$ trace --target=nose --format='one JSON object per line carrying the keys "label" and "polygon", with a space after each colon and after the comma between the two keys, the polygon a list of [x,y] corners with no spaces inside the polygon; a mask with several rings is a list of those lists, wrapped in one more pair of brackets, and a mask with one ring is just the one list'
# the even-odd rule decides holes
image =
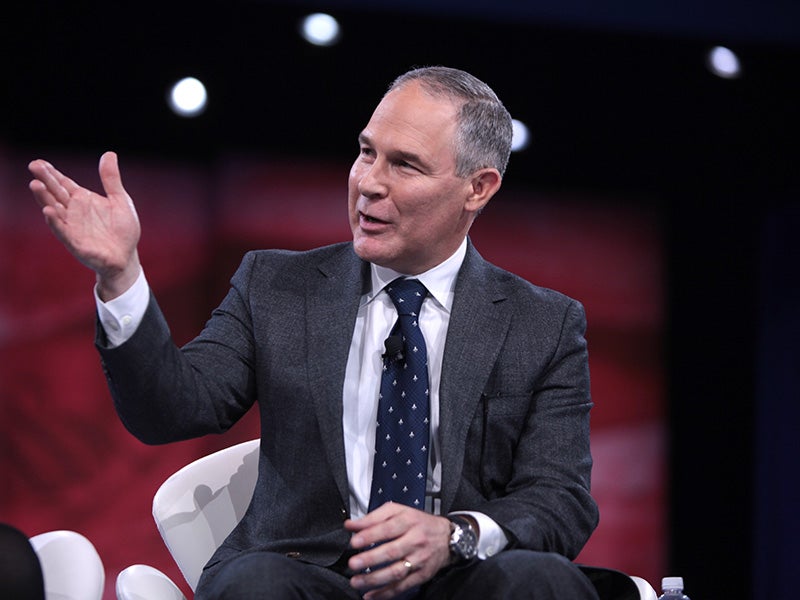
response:
{"label": "nose", "polygon": [[385,196],[388,190],[384,169],[380,160],[377,160],[369,164],[362,164],[358,178],[358,190],[361,195],[367,198],[379,198]]}

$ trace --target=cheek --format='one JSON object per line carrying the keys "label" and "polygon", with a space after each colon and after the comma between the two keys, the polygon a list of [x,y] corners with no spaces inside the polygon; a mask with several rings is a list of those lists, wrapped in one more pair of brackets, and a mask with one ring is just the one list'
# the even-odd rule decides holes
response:
{"label": "cheek", "polygon": [[419,200],[409,205],[409,210],[408,214],[413,217],[419,227],[426,227],[436,223],[449,220],[452,216],[454,206],[452,198],[446,195],[429,193],[418,196]]}
{"label": "cheek", "polygon": [[352,212],[355,208],[359,196],[358,183],[358,178],[354,176],[353,172],[351,170],[350,176],[348,180],[348,191],[347,189],[348,197],[348,209]]}
{"label": "cheek", "polygon": [[358,183],[364,175],[365,167],[362,161],[358,159],[356,159],[351,166],[348,176],[348,180],[349,184],[353,189],[357,190]]}

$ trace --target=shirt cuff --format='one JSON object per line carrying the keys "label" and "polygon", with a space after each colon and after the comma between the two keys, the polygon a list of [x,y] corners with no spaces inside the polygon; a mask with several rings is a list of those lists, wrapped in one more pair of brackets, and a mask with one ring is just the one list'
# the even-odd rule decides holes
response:
{"label": "shirt cuff", "polygon": [[508,544],[508,539],[500,526],[493,520],[483,513],[471,511],[457,511],[448,514],[455,516],[456,515],[466,515],[475,520],[478,526],[478,542],[477,557],[482,560],[492,556],[503,550]]}
{"label": "shirt cuff", "polygon": [[129,339],[134,333],[141,322],[149,302],[150,290],[143,270],[140,270],[139,275],[133,285],[121,295],[107,302],[102,301],[97,292],[97,285],[94,289],[94,294],[99,320],[106,334],[107,340],[110,347],[117,347]]}

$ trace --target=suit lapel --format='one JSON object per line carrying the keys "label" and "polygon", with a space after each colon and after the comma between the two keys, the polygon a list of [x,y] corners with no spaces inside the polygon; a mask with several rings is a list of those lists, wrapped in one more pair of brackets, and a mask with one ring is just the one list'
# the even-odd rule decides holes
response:
{"label": "suit lapel", "polygon": [[326,449],[328,462],[331,467],[345,506],[349,506],[349,496],[342,425],[343,410],[342,393],[347,361],[360,299],[369,273],[368,266],[355,255],[349,245],[331,259],[320,264],[318,269],[310,274],[306,290],[307,308],[308,372],[322,438]]}
{"label": "suit lapel", "polygon": [[457,278],[453,306],[446,341],[439,394],[440,404],[440,430],[442,469],[442,513],[450,511],[461,477],[468,429],[477,409],[483,389],[502,346],[510,321],[510,306],[489,265],[470,244],[467,255]]}
{"label": "suit lapel", "polygon": [[[440,432],[442,463],[442,511],[447,512],[451,506],[460,481],[468,429],[476,411],[483,389],[502,346],[510,321],[510,306],[490,266],[470,244],[466,258],[459,273],[445,347],[440,386]],[[369,284],[369,265],[358,258],[347,245],[341,252],[319,265],[306,282],[308,358],[308,372],[321,434],[331,468],[345,506],[349,505],[349,493],[342,426],[342,393],[347,361],[360,298]]]}

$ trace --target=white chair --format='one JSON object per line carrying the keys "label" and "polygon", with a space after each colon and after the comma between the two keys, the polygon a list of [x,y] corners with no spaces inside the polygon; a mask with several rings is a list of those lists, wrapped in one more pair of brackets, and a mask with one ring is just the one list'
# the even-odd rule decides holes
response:
{"label": "white chair", "polygon": [[[191,590],[195,590],[203,568],[214,552],[243,516],[252,496],[257,477],[259,440],[255,439],[229,447],[199,459],[187,465],[168,478],[159,488],[154,497],[152,511],[159,533]],[[143,569],[144,565],[135,565],[122,571],[117,578],[116,591],[118,600],[139,600],[147,589],[147,600],[181,600],[184,595],[176,596],[177,586],[164,574],[154,569],[148,571]],[[163,582],[154,571],[167,580],[171,586],[163,586]]]}
{"label": "white chair", "polygon": [[30,541],[39,559],[43,574],[46,600],[102,600],[105,581],[105,570],[101,559],[93,544],[84,536],[74,531],[61,530],[44,533],[31,537]]}
{"label": "white chair", "polygon": [[[214,552],[241,519],[250,502],[257,478],[259,443],[257,439],[238,444],[201,458],[182,468],[163,483],[154,496],[153,513],[159,532],[190,588],[194,591],[203,568]],[[177,587],[161,572],[143,565],[135,565],[126,569],[117,577],[117,600],[182,600],[183,596],[174,595]],[[642,600],[656,599],[655,591],[644,579],[632,577]],[[158,584],[151,587],[141,581],[146,577],[158,577]],[[146,596],[142,595],[143,588],[149,590]],[[165,585],[163,579],[167,579],[170,585]]]}

